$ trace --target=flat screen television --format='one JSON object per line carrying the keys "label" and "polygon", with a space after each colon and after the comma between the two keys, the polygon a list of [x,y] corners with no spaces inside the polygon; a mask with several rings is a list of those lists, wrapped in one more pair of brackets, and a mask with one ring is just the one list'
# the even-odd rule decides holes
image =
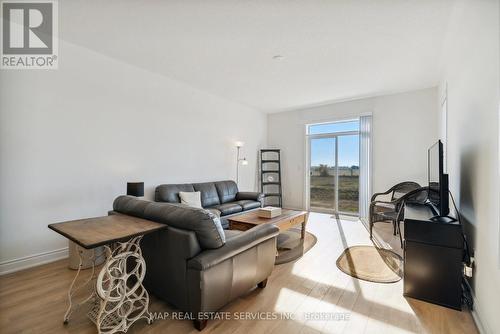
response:
{"label": "flat screen television", "polygon": [[428,149],[428,184],[429,190],[428,201],[434,209],[437,217],[446,217],[449,213],[449,202],[448,179],[448,175],[444,173],[444,160],[443,145],[440,140]]}

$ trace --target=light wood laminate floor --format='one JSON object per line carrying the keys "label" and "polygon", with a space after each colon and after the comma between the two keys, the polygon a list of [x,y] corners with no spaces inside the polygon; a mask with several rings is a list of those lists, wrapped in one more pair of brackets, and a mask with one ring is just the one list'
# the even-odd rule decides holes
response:
{"label": "light wood laminate floor", "polygon": [[[256,289],[225,307],[220,311],[235,312],[273,312],[293,315],[293,319],[264,320],[260,321],[242,320],[210,321],[203,333],[317,333],[321,332],[334,333],[478,333],[469,311],[460,312],[416,300],[406,299],[402,296],[403,281],[393,284],[380,284],[362,281],[351,277],[339,271],[334,263],[346,246],[371,244],[366,228],[358,221],[332,219],[330,215],[311,213],[307,229],[317,236],[318,242],[305,256],[295,262],[276,266],[265,289]],[[75,272],[66,268],[66,261],[59,261],[0,277],[0,333],[96,333],[95,327],[83,312],[75,312],[69,324],[64,327],[62,320],[67,304],[67,291]],[[151,326],[141,320],[130,329],[128,333],[197,333],[189,320],[156,320]],[[153,297],[149,310],[155,312],[171,312],[175,310],[165,303]],[[314,311],[326,315],[336,314],[345,319],[336,321],[307,319]]]}

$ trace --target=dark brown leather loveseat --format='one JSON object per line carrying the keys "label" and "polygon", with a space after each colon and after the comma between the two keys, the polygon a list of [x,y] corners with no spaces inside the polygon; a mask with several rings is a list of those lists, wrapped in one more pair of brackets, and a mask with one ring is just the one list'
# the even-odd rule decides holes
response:
{"label": "dark brown leather loveseat", "polygon": [[274,267],[276,248],[276,237],[279,232],[278,228],[269,224],[264,224],[243,232],[223,230],[218,217],[207,210],[189,207],[182,204],[152,202],[129,196],[119,196],[114,200],[112,214],[125,214],[167,224],[169,228],[144,236],[141,242],[141,246],[147,269],[144,284],[148,291],[182,311],[187,312],[194,320],[195,327],[200,330],[206,325],[206,315],[217,310],[257,286],[264,287]]}

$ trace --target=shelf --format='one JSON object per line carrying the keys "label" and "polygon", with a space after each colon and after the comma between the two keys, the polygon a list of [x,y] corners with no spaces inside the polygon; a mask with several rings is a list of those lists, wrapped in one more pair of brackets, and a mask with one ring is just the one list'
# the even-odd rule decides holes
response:
{"label": "shelf", "polygon": [[[280,149],[274,149],[271,148],[267,149],[260,149],[260,167],[261,179],[260,185],[265,198],[278,198],[273,200],[269,200],[269,202],[278,202],[277,206],[282,207],[282,193],[281,186],[282,188],[281,165],[281,156]],[[277,177],[269,178],[269,182],[267,177],[275,173]],[[263,190],[267,188],[268,194]],[[267,165],[265,164],[277,164],[275,165]],[[276,188],[271,188],[268,186],[273,186]]]}

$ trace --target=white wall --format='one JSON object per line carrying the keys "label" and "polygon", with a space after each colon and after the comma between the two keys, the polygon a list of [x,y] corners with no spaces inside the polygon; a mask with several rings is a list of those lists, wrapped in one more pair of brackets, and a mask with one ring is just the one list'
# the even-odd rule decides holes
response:
{"label": "white wall", "polygon": [[438,93],[436,87],[410,92],[356,100],[299,110],[289,111],[268,115],[268,140],[271,147],[281,148],[283,152],[283,198],[285,207],[305,208],[304,188],[306,164],[305,159],[305,124],[332,121],[352,118],[362,114],[373,113],[373,192],[384,191],[400,181],[413,180],[422,184],[426,184],[427,166],[427,148],[437,140],[438,132],[437,116],[438,108]]}
{"label": "white wall", "polygon": [[[60,69],[53,71],[3,71],[0,75],[0,261],[0,272],[66,255],[64,251],[50,252],[66,247],[66,240],[47,228],[47,224],[66,220],[104,215],[111,207],[113,199],[126,191],[126,181],[145,181],[147,198],[151,198],[155,186],[164,183],[205,181],[235,178],[236,149],[233,145],[235,140],[246,141],[243,151],[250,163],[240,169],[241,189],[256,190],[257,149],[266,144],[266,115],[262,113],[199,91],[180,83],[66,42],[60,42]],[[43,252],[41,256],[12,263],[7,262]]]}
{"label": "white wall", "polygon": [[499,90],[499,1],[487,0],[479,1],[459,1],[452,15],[443,58],[443,80],[441,86],[443,95],[447,82],[448,90],[448,172],[450,176],[450,188],[456,198],[465,222],[466,231],[474,249],[476,261],[475,276],[472,283],[476,298],[476,311],[486,332],[493,333],[500,333],[500,251],[498,154]]}

